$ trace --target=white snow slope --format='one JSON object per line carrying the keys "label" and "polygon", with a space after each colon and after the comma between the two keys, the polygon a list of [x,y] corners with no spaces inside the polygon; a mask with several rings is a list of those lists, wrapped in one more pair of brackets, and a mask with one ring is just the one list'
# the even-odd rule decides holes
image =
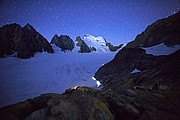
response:
{"label": "white snow slope", "polygon": [[60,49],[53,45],[56,53],[52,54],[44,53],[37,53],[34,58],[26,59],[21,59],[13,57],[0,58],[0,71],[1,69],[0,76],[0,107],[10,104],[38,96],[44,93],[63,93],[65,90],[74,86],[83,86],[96,87],[96,81],[92,80],[92,78],[95,73],[102,64],[109,62],[113,58],[116,53],[96,53],[82,54],[75,52],[71,52],[65,53],[60,51]]}
{"label": "white snow slope", "polygon": [[96,37],[89,34],[85,34],[87,35],[84,35],[83,39],[86,44],[90,47],[95,47],[97,51],[95,52],[101,52],[105,53],[106,52],[110,52],[109,48],[106,46],[106,42],[104,38],[100,36]]}

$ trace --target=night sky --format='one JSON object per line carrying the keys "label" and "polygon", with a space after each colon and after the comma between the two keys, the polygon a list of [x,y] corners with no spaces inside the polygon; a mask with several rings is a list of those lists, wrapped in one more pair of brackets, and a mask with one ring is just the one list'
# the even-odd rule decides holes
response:
{"label": "night sky", "polygon": [[74,41],[77,36],[83,37],[83,35],[88,33],[97,36],[102,36],[108,41],[114,44],[126,43],[133,40],[137,34],[141,33],[146,27],[160,18],[164,18],[177,12],[180,10],[180,0],[0,0],[0,26],[11,23],[17,23],[23,26],[27,23],[29,23],[39,32],[46,38],[50,41],[55,34],[61,35],[62,34],[69,35]]}

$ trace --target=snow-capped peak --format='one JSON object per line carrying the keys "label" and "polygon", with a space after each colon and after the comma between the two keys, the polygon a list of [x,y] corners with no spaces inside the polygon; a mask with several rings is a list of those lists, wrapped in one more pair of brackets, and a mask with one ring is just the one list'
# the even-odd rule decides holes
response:
{"label": "snow-capped peak", "polygon": [[106,47],[106,41],[103,37],[99,36],[94,36],[89,34],[85,34],[83,38],[84,42],[90,47],[92,48],[92,47],[96,48],[96,51],[99,52],[109,52],[110,51],[108,47],[107,45]]}

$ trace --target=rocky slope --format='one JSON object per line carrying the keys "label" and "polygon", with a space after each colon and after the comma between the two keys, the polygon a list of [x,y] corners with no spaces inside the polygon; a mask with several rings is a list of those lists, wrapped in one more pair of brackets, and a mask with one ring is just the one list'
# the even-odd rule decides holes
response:
{"label": "rocky slope", "polygon": [[87,45],[80,37],[79,35],[76,39],[76,46],[79,46],[80,48],[79,52],[83,53],[87,53],[91,52],[91,50]]}
{"label": "rocky slope", "polygon": [[169,17],[162,19],[158,20],[154,23],[153,24],[148,26],[141,34],[137,35],[137,36],[134,41],[130,42],[126,45],[126,47],[131,48],[143,46],[141,47],[150,47],[158,44],[163,43],[168,46],[175,45],[180,45],[180,39],[179,41],[180,35],[180,12],[177,13]]}
{"label": "rocky slope", "polygon": [[[137,36],[135,40],[131,42],[124,48],[119,51],[111,62],[108,63],[101,67],[96,73],[94,77],[104,85],[103,90],[109,90],[114,91],[121,95],[124,94],[125,99],[131,99],[133,105],[140,113],[138,119],[147,119],[151,120],[162,119],[180,119],[180,117],[178,114],[180,111],[180,88],[180,70],[180,62],[179,64],[180,56],[180,48],[175,52],[169,55],[159,55],[155,56],[151,54],[147,54],[146,50],[142,49],[142,46],[145,47],[156,45],[160,43],[163,43],[168,46],[178,45],[180,40],[179,31],[179,21],[180,15],[178,13],[165,19],[160,20],[156,22],[150,26],[141,34]],[[127,102],[123,102],[123,104],[127,104]],[[164,29],[165,26],[169,28]]]}
{"label": "rocky slope", "polygon": [[20,25],[13,23],[15,24],[12,24],[6,25],[0,28],[0,57],[4,57],[7,55],[11,55],[13,54],[18,57],[23,59],[33,57],[36,52],[41,52],[46,51],[44,52],[52,53],[54,52],[51,46],[45,38],[39,33],[29,24],[25,25],[27,26],[21,27]]}
{"label": "rocky slope", "polygon": [[55,35],[54,36],[51,41],[51,44],[54,44],[60,48],[61,48],[62,51],[70,50],[71,52],[72,50],[73,49],[75,45],[73,41],[70,37],[66,35],[62,35],[58,37],[59,36]]}

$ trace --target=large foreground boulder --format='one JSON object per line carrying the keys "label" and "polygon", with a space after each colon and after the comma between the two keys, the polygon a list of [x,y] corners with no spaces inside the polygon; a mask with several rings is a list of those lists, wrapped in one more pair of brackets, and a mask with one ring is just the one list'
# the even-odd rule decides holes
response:
{"label": "large foreground boulder", "polygon": [[166,119],[173,120],[177,120],[180,118],[179,114],[179,110],[180,110],[178,106],[180,105],[179,98],[180,94],[174,91],[165,89],[166,88],[161,88],[158,90],[154,90],[140,86],[134,88],[124,89],[120,86],[119,90],[118,83],[114,83],[115,85],[107,86],[101,90],[98,90],[86,87],[78,87],[76,86],[72,88],[67,90],[64,94],[44,94],[38,97],[31,99],[12,105],[10,105],[0,109],[0,119],[7,120],[11,119],[16,120],[33,120],[31,119],[40,120],[52,120],[50,119],[57,120],[67,120],[71,119],[76,120],[82,120],[86,119],[93,120],[145,120],[143,119],[150,120]]}
{"label": "large foreground boulder", "polygon": [[51,46],[45,38],[39,33],[29,24],[28,24],[22,28],[20,25],[13,23],[15,24],[12,24],[6,25],[0,28],[0,57],[4,57],[7,55],[11,55],[13,54],[18,57],[23,59],[33,57],[36,52],[42,52],[44,51],[50,53],[54,53],[54,52]]}
{"label": "large foreground boulder", "polygon": [[113,120],[114,116],[109,108],[109,107],[106,101],[101,98],[100,98],[93,94],[97,92],[97,90],[85,87],[79,87],[75,88],[71,88],[67,93],[63,94],[45,94],[33,99],[27,100],[23,102],[8,106],[1,109],[0,110],[0,119],[7,120],[9,119],[18,120],[24,119],[29,120],[35,119],[42,120],[46,119],[47,120],[52,120],[50,119],[59,120],[57,119],[64,120],[82,120],[86,119],[93,120]]}

